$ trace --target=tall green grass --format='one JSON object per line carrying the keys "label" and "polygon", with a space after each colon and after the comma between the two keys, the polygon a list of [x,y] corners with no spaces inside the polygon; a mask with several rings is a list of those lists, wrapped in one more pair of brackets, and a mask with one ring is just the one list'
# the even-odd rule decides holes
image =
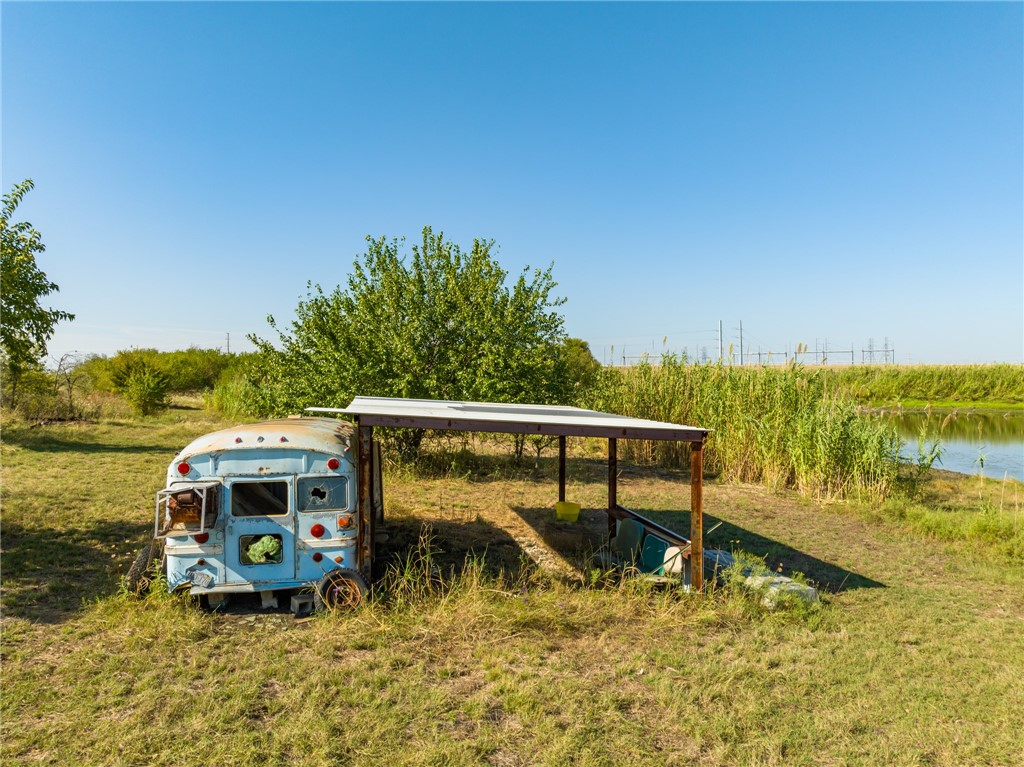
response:
{"label": "tall green grass", "polygon": [[[895,487],[899,470],[898,454],[901,443],[895,429],[878,418],[859,415],[854,404],[839,395],[824,376],[793,364],[784,369],[744,368],[708,364],[693,365],[674,355],[665,355],[658,366],[646,362],[627,369],[605,369],[592,403],[600,409],[632,416],[705,427],[711,430],[704,457],[704,469],[731,481],[752,482],[776,488],[794,488],[807,495],[823,498],[866,496],[874,498],[886,497]],[[685,444],[628,440],[622,447],[625,459],[681,466],[689,460],[689,448]]]}
{"label": "tall green grass", "polygon": [[239,368],[225,370],[221,375],[212,389],[207,390],[203,396],[205,406],[209,410],[231,420],[240,420],[252,417],[248,404],[251,399],[252,384],[248,381]]}
{"label": "tall green grass", "polygon": [[1012,364],[992,364],[986,365],[852,366],[839,369],[829,369],[827,375],[847,395],[863,404],[912,402],[937,403],[997,403],[1024,404],[1024,366]]}

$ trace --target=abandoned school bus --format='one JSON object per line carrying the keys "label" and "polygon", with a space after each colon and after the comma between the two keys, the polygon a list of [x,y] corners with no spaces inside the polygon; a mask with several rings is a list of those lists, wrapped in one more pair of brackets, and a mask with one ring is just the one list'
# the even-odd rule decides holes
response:
{"label": "abandoned school bus", "polygon": [[260,592],[264,606],[276,605],[276,591],[312,588],[317,605],[357,604],[367,590],[371,561],[369,550],[377,522],[383,515],[379,450],[372,450],[370,478],[372,489],[369,514],[361,514],[354,495],[358,485],[352,424],[332,418],[293,417],[224,429],[198,438],[178,453],[168,468],[166,486],[156,494],[153,544],[141,553],[128,577],[128,586],[140,592],[145,572],[162,553],[162,571],[170,591],[186,590],[195,595],[205,595],[213,607],[223,603],[230,593]]}
{"label": "abandoned school bus", "polygon": [[[559,437],[558,501],[566,501],[566,436],[608,439],[608,538],[610,559],[627,566],[642,558],[650,573],[680,573],[688,586],[701,590],[704,566],[689,567],[689,561],[703,563],[702,458],[707,429],[561,406],[367,397],[357,397],[345,408],[309,407],[308,411],[352,418],[355,424],[324,417],[292,417],[222,430],[197,439],[178,454],[168,469],[167,486],[157,493],[154,538],[132,566],[127,579],[128,588],[141,592],[147,585],[146,574],[163,550],[163,573],[171,590],[188,590],[218,605],[232,592],[259,592],[265,606],[276,605],[275,591],[312,588],[316,606],[351,606],[362,600],[371,579],[376,532],[384,516],[380,458],[374,427],[546,435]],[[617,442],[620,438],[686,442],[690,449],[690,538],[686,538],[617,503]],[[293,611],[300,608],[304,596],[292,599]]]}

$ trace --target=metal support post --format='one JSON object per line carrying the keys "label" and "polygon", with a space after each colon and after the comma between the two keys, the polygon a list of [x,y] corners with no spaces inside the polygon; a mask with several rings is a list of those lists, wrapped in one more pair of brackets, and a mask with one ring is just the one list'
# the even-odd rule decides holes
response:
{"label": "metal support post", "polygon": [[614,516],[617,504],[617,442],[615,438],[609,438],[608,443],[608,520],[609,538],[614,537],[616,530],[616,521]]}
{"label": "metal support post", "polygon": [[358,566],[361,573],[369,582],[372,577],[372,570],[374,547],[374,518],[372,498],[372,474],[373,432],[372,427],[357,425],[358,438],[357,457],[358,503]]}
{"label": "metal support post", "polygon": [[690,558],[691,588],[695,591],[701,591],[703,587],[703,519],[702,496],[702,454],[703,442],[691,443],[691,475],[690,479],[691,501],[690,535],[691,539]]}
{"label": "metal support post", "polygon": [[566,475],[566,438],[563,434],[558,437],[559,459],[558,472],[558,499],[561,503],[565,501]]}

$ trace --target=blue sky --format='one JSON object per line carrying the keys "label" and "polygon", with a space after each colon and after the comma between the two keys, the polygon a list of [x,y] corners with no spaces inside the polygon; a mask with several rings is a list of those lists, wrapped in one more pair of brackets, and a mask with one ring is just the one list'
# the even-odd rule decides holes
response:
{"label": "blue sky", "polygon": [[427,223],[467,246],[474,237],[494,238],[509,271],[554,263],[569,334],[587,339],[599,360],[669,347],[717,355],[717,325],[737,348],[740,320],[748,350],[785,351],[799,343],[858,349],[890,339],[899,362],[1023,361],[1024,350],[1024,4],[76,4],[2,3],[2,187],[31,176],[37,185],[18,212],[41,231],[48,250],[39,264],[62,288],[52,303],[78,315],[57,331],[49,350],[109,353],[134,346],[170,349],[192,345],[246,348],[245,333],[269,334],[265,316],[289,319],[309,280],[331,287],[343,281],[367,234],[415,238]]}

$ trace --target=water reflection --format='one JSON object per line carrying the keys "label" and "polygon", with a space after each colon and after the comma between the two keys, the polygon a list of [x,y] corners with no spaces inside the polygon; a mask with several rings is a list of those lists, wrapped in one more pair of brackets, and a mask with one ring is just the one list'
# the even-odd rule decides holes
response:
{"label": "water reflection", "polygon": [[929,412],[921,411],[888,412],[882,416],[895,425],[899,433],[907,442],[903,452],[906,457],[912,460],[918,456],[918,437],[923,434],[927,441],[940,440],[943,449],[940,467],[952,471],[1001,478],[1008,475],[1024,482],[1024,411],[997,412],[981,411],[933,410]]}

